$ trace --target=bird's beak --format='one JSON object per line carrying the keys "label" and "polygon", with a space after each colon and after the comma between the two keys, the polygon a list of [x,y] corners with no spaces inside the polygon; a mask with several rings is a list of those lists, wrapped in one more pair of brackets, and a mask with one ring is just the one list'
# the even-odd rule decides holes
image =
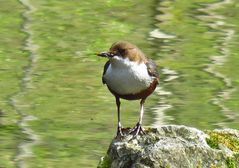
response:
{"label": "bird's beak", "polygon": [[115,55],[113,53],[109,52],[100,52],[102,53],[97,53],[97,56],[106,57],[113,57]]}

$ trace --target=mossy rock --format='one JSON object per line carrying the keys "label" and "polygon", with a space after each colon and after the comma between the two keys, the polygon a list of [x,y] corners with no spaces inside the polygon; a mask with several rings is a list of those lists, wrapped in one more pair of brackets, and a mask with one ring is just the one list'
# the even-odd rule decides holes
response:
{"label": "mossy rock", "polygon": [[102,157],[97,167],[98,168],[109,168],[111,163],[111,157],[110,159],[109,155],[106,154],[104,157]]}
{"label": "mossy rock", "polygon": [[223,148],[229,149],[227,150],[231,152],[232,152],[232,156],[226,158],[226,164],[228,168],[237,168],[239,165],[239,135],[237,130],[227,129],[223,129],[225,130],[207,130],[206,132],[209,136],[210,137],[206,139],[209,146],[212,148],[219,150]]}
{"label": "mossy rock", "polygon": [[237,168],[239,165],[239,131],[237,130],[228,129],[205,131],[206,132],[193,128],[184,126],[172,125],[167,125],[156,128],[146,128],[145,134],[135,137],[128,135],[122,138],[113,139],[106,156],[100,161],[98,168],[138,168],[165,167],[175,168],[180,167],[191,168],[189,167],[206,168]]}

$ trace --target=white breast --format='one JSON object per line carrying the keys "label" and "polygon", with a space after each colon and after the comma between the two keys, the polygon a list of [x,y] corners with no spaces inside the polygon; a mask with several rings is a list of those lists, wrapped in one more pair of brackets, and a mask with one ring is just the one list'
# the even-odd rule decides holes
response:
{"label": "white breast", "polygon": [[140,63],[140,64],[130,61],[128,58],[124,59],[121,57],[114,56],[109,67],[108,68],[104,76],[104,79],[106,83],[111,89],[117,93],[122,95],[129,94],[133,94],[138,93],[143,90],[147,88],[153,80],[154,78],[149,75],[147,69],[146,65],[144,63]]}

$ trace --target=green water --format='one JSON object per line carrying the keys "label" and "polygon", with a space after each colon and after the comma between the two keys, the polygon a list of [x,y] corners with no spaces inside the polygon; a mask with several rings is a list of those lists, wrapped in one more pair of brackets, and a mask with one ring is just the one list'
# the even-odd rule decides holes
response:
{"label": "green water", "polygon": [[[149,56],[155,60],[158,65],[161,78],[160,87],[163,91],[172,93],[168,95],[154,93],[146,102],[146,110],[144,120],[144,125],[152,125],[156,123],[157,109],[159,109],[162,123],[171,124],[182,124],[202,129],[207,129],[227,127],[239,128],[239,53],[238,49],[239,39],[239,4],[236,0],[220,5],[219,1],[211,0],[194,0],[158,1],[154,0],[144,1],[122,0],[124,1],[108,0],[84,1],[35,0],[25,1],[8,0],[1,2],[0,29],[0,89],[0,167],[9,168],[25,165],[29,167],[55,168],[64,167],[96,167],[100,157],[104,155],[111,140],[115,135],[117,123],[115,99],[101,82],[101,77],[103,66],[106,60],[95,56],[96,52],[107,50],[114,41],[125,40],[135,43]],[[122,124],[126,127],[132,127],[138,120],[139,101],[122,101]],[[149,33],[158,28],[171,38],[159,38],[151,37]],[[21,149],[21,144],[34,144],[30,148],[32,154],[25,156]],[[173,70],[177,74],[175,79],[169,81],[170,74],[164,74],[165,69]],[[28,116],[36,119],[26,122],[28,126],[23,124]],[[171,107],[164,111],[160,110],[163,105],[170,105]],[[24,134],[26,128],[30,127],[31,131]],[[37,135],[38,139],[31,138],[31,135]],[[217,61],[213,60],[213,56],[217,56]]]}

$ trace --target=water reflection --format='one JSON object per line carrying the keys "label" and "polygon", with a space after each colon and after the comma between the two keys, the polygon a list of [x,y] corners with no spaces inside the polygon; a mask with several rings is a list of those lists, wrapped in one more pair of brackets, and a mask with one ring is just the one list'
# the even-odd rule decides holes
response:
{"label": "water reflection", "polygon": [[[28,20],[21,15],[29,9],[12,4],[18,15],[9,16],[12,24],[15,22],[15,26],[1,20],[3,30],[2,39],[14,39],[14,43],[6,40],[1,48],[0,55],[11,57],[1,60],[1,83],[2,89],[0,102],[2,114],[0,120],[5,126],[0,128],[12,128],[4,131],[5,140],[1,141],[1,149],[5,155],[0,155],[0,159],[4,166],[14,165],[13,161],[4,157],[11,158],[16,157],[16,149],[9,149],[9,138],[12,146],[19,148],[21,144],[29,143],[27,136],[20,136],[23,131],[16,126],[16,122],[21,120],[15,110],[20,110],[27,116],[35,116],[38,120],[29,122],[29,127],[41,138],[41,143],[30,147],[34,157],[23,158],[24,163],[30,167],[37,165],[41,167],[95,167],[100,157],[104,155],[107,148],[116,131],[117,121],[115,102],[114,98],[101,83],[101,76],[105,60],[96,57],[95,52],[106,50],[114,42],[120,40],[127,40],[137,45],[159,65],[161,82],[154,95],[147,99],[144,125],[175,124],[182,124],[204,129],[223,127],[239,128],[238,105],[239,94],[238,89],[238,45],[237,36],[239,29],[238,16],[237,2],[227,0],[218,3],[212,0],[208,0],[203,5],[201,0],[191,1],[173,1],[169,0],[161,1],[135,1],[131,0],[123,1],[108,0],[84,1],[68,1],[48,0],[36,1],[29,1],[35,9]],[[122,124],[126,127],[132,127],[138,119],[139,111],[137,101],[122,101]],[[29,64],[29,58],[34,51],[38,57],[28,76],[27,85],[32,87],[26,87],[23,93],[17,84],[24,79],[24,67]],[[31,25],[32,43],[39,45],[38,51],[26,50],[22,45],[27,45],[27,35],[23,36],[22,27],[26,22]],[[9,94],[20,93],[16,98],[18,109],[10,107]],[[14,10],[8,10],[8,4],[20,2],[5,1],[4,13],[12,14]],[[18,27],[16,31],[10,30],[11,27]]]}
{"label": "water reflection", "polygon": [[206,22],[208,26],[216,31],[221,34],[221,37],[217,39],[220,42],[215,44],[218,44],[214,46],[213,47],[218,49],[220,55],[212,56],[210,56],[211,61],[210,65],[209,63],[205,69],[205,71],[206,71],[210,73],[216,77],[221,79],[225,84],[226,88],[225,88],[218,93],[212,100],[213,103],[221,108],[221,111],[227,119],[223,122],[218,123],[218,125],[225,128],[227,126],[225,122],[230,122],[236,119],[236,113],[232,111],[232,110],[225,106],[224,102],[226,99],[230,99],[230,95],[235,91],[235,89],[232,84],[231,79],[225,75],[217,71],[216,68],[218,66],[223,66],[226,61],[231,54],[231,52],[229,49],[228,50],[230,41],[232,40],[235,33],[235,30],[233,30],[233,25],[229,25],[228,23],[223,20],[227,19],[223,16],[218,14],[213,10],[219,9],[225,5],[227,4],[231,4],[233,2],[230,0],[226,0],[224,1],[207,5],[206,7],[198,9],[200,11],[204,12],[206,15],[197,16],[202,20]]}
{"label": "water reflection", "polygon": [[[234,32],[233,25],[226,23],[225,17],[219,14],[214,10],[218,10],[234,2],[228,0],[220,2],[214,2],[204,5],[202,3],[196,2],[191,4],[187,2],[181,3],[169,1],[160,2],[158,9],[162,9],[156,17],[158,24],[155,25],[159,28],[151,32],[151,36],[157,38],[163,31],[174,35],[163,35],[162,37],[169,37],[168,41],[155,39],[154,41],[155,45],[160,42],[163,46],[158,50],[159,56],[159,65],[175,70],[180,74],[179,78],[168,83],[163,81],[161,86],[170,91],[170,95],[165,96],[161,95],[166,101],[163,106],[158,108],[166,109],[164,114],[174,120],[167,122],[193,126],[200,128],[210,128],[227,127],[226,122],[231,122],[236,119],[237,114],[225,105],[224,101],[230,99],[230,96],[235,90],[229,77],[220,72],[220,67],[225,66],[224,63],[231,54],[230,48],[229,44],[233,38]],[[176,35],[175,41],[170,39]],[[163,48],[170,48],[164,51]],[[205,71],[210,74],[202,72]],[[160,122],[165,123],[165,121]]]}

